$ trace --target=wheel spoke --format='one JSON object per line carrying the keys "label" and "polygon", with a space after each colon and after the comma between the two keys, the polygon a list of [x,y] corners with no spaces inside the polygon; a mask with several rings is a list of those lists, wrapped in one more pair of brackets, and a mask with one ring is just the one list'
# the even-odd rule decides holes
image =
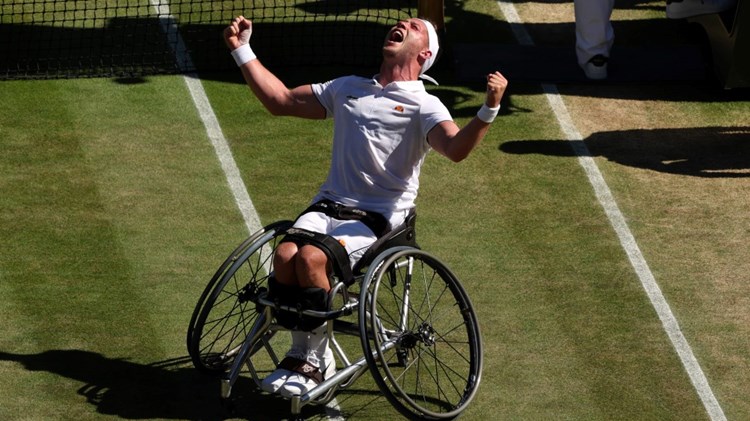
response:
{"label": "wheel spoke", "polygon": [[225,261],[208,286],[194,312],[194,324],[189,330],[189,352],[197,368],[211,372],[222,372],[231,365],[235,352],[241,345],[251,330],[259,315],[256,300],[258,292],[267,287],[268,277],[272,270],[272,261],[273,251],[287,228],[292,225],[290,221],[283,221],[271,225],[254,234],[239,246]]}

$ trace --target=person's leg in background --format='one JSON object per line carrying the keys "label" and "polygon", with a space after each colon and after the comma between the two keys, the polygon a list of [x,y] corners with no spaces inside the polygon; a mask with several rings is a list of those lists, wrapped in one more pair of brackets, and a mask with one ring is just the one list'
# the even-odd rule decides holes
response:
{"label": "person's leg in background", "polygon": [[614,31],[610,20],[615,0],[574,0],[575,23],[576,33],[576,52],[579,65],[589,79],[598,80],[607,78],[607,66],[611,49],[614,43]]}

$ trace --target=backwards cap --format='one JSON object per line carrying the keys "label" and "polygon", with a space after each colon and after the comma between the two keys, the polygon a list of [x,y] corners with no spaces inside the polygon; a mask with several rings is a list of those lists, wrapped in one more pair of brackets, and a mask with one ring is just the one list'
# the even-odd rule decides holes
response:
{"label": "backwards cap", "polygon": [[419,19],[423,22],[427,29],[429,42],[428,44],[428,48],[431,52],[431,56],[423,63],[420,73],[420,78],[425,79],[438,85],[437,81],[433,78],[429,76],[424,74],[434,63],[437,58],[439,50],[439,46],[438,37],[437,33],[433,24],[427,20],[423,19]]}

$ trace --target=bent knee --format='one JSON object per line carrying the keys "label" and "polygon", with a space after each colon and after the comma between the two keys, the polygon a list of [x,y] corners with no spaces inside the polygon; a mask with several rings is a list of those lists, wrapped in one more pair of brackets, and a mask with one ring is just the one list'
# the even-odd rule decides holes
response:
{"label": "bent knee", "polygon": [[320,269],[326,267],[328,259],[325,253],[318,247],[311,245],[304,245],[298,250],[297,255],[298,263],[309,269]]}
{"label": "bent knee", "polygon": [[274,267],[284,266],[290,264],[294,259],[298,252],[298,248],[296,244],[289,242],[286,242],[279,244],[275,251],[274,258]]}

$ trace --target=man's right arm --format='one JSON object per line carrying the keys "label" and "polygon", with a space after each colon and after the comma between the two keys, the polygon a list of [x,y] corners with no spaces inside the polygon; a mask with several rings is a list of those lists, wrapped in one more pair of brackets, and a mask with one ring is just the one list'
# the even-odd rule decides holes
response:
{"label": "man's right arm", "polygon": [[[315,119],[322,119],[326,117],[326,111],[313,93],[311,85],[305,85],[290,89],[272,73],[257,59],[249,48],[249,41],[252,30],[252,23],[240,15],[233,20],[224,31],[224,38],[226,43],[236,60],[248,85],[252,91],[270,113],[277,115],[292,116]],[[238,59],[235,51],[241,48],[245,50],[244,58]]]}

